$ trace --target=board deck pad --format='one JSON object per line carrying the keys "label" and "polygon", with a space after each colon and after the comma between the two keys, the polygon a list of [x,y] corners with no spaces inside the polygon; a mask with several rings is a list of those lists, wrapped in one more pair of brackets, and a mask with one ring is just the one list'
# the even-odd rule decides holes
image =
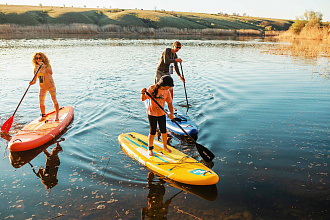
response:
{"label": "board deck pad", "polygon": [[10,141],[8,144],[9,151],[24,151],[32,149],[40,146],[46,143],[56,137],[60,132],[66,128],[71,121],[73,117],[73,108],[70,106],[60,107],[59,116],[59,120],[55,122],[55,111],[54,109],[46,113],[46,118],[40,122],[41,116],[35,119],[31,122],[23,127]]}
{"label": "board deck pad", "polygon": [[193,185],[210,185],[215,184],[220,180],[217,174],[207,167],[193,158],[181,152],[170,146],[167,147],[173,152],[170,153],[163,149],[163,144],[155,139],[154,142],[154,151],[153,149],[154,156],[149,156],[148,151],[148,137],[134,132],[130,132],[132,133],[120,134],[118,138],[119,143],[125,153],[138,162],[157,174],[166,178],[182,183]]}

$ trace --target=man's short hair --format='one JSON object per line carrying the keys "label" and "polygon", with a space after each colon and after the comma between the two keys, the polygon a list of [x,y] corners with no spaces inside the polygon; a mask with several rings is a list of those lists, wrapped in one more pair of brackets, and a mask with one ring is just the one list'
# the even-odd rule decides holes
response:
{"label": "man's short hair", "polygon": [[181,44],[179,41],[175,41],[173,44],[173,46],[177,47],[182,45]]}

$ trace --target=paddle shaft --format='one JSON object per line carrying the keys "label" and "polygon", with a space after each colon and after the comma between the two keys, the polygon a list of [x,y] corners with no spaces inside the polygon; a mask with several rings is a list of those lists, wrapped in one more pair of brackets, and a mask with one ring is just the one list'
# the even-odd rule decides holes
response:
{"label": "paddle shaft", "polygon": [[[28,91],[31,85],[29,83],[29,85],[23,96],[20,101],[12,116],[14,116],[16,113],[19,107]],[[34,80],[42,65],[40,65],[36,71],[34,75],[34,76],[31,81],[33,81]]]}
{"label": "paddle shaft", "polygon": [[37,173],[34,168],[32,164],[29,162],[28,162],[31,167],[32,168],[34,173],[37,175]]}
{"label": "paddle shaft", "polygon": [[[1,132],[8,133],[10,129],[13,122],[14,115],[15,115],[26,94],[29,89],[31,85],[29,83],[29,85],[23,96],[14,112],[12,116],[3,124],[1,128]],[[38,72],[42,65],[40,65],[34,75],[33,79],[31,80],[32,82],[35,78]]]}
{"label": "paddle shaft", "polygon": [[[187,95],[185,83],[185,81],[183,81],[184,88],[185,94],[187,105],[188,109],[189,107],[189,105]],[[181,69],[181,73],[184,80],[185,80],[184,73],[183,74],[182,62],[180,65]]]}
{"label": "paddle shaft", "polygon": [[182,190],[180,191],[174,195],[169,199],[170,201],[175,197],[182,192],[184,191]]}

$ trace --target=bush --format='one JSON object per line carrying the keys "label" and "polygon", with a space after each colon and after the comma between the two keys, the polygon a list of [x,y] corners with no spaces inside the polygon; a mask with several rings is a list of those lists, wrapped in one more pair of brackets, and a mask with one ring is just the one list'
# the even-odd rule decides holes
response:
{"label": "bush", "polygon": [[304,28],[307,22],[306,21],[297,19],[292,25],[292,30],[296,33],[300,33],[303,28]]}
{"label": "bush", "polygon": [[272,30],[272,26],[266,26],[265,29],[265,31],[271,31]]}

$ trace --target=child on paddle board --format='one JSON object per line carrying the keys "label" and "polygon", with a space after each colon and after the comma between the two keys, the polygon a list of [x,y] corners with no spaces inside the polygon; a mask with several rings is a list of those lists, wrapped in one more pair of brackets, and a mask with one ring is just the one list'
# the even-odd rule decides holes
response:
{"label": "child on paddle board", "polygon": [[147,99],[149,99],[147,111],[150,129],[150,132],[148,138],[148,148],[149,146],[148,152],[149,156],[154,156],[153,151],[152,153],[153,147],[153,143],[156,132],[157,126],[158,122],[164,149],[168,152],[172,152],[167,146],[167,142],[166,121],[165,112],[146,94],[146,90],[164,109],[165,101],[166,101],[168,105],[170,112],[170,119],[174,119],[174,112],[172,102],[172,98],[171,94],[169,90],[170,88],[174,87],[173,80],[171,76],[162,76],[159,82],[154,85],[150,86],[147,90],[144,87],[141,91],[141,100],[144,101]]}
{"label": "child on paddle board", "polygon": [[53,75],[52,69],[48,58],[44,53],[38,52],[33,55],[32,64],[33,62],[34,67],[34,71],[36,71],[40,65],[42,65],[39,71],[33,81],[30,82],[30,86],[36,83],[37,77],[39,80],[39,84],[40,88],[39,95],[39,99],[41,114],[42,118],[41,116],[40,122],[46,118],[45,111],[45,105],[44,103],[47,92],[49,92],[51,96],[51,98],[53,102],[56,114],[55,120],[58,121],[59,119],[59,106],[56,97],[56,89],[52,75]]}
{"label": "child on paddle board", "polygon": [[[169,75],[173,74],[173,64],[175,70],[177,74],[184,83],[185,79],[181,76],[177,62],[182,63],[182,59],[178,58],[176,53],[180,50],[182,45],[179,41],[175,41],[172,46],[172,48],[167,48],[163,51],[158,64],[155,75],[155,84],[159,81],[161,77],[165,75]],[[173,100],[173,88],[171,88],[170,91]],[[170,70],[170,66],[171,64],[171,68]]]}

